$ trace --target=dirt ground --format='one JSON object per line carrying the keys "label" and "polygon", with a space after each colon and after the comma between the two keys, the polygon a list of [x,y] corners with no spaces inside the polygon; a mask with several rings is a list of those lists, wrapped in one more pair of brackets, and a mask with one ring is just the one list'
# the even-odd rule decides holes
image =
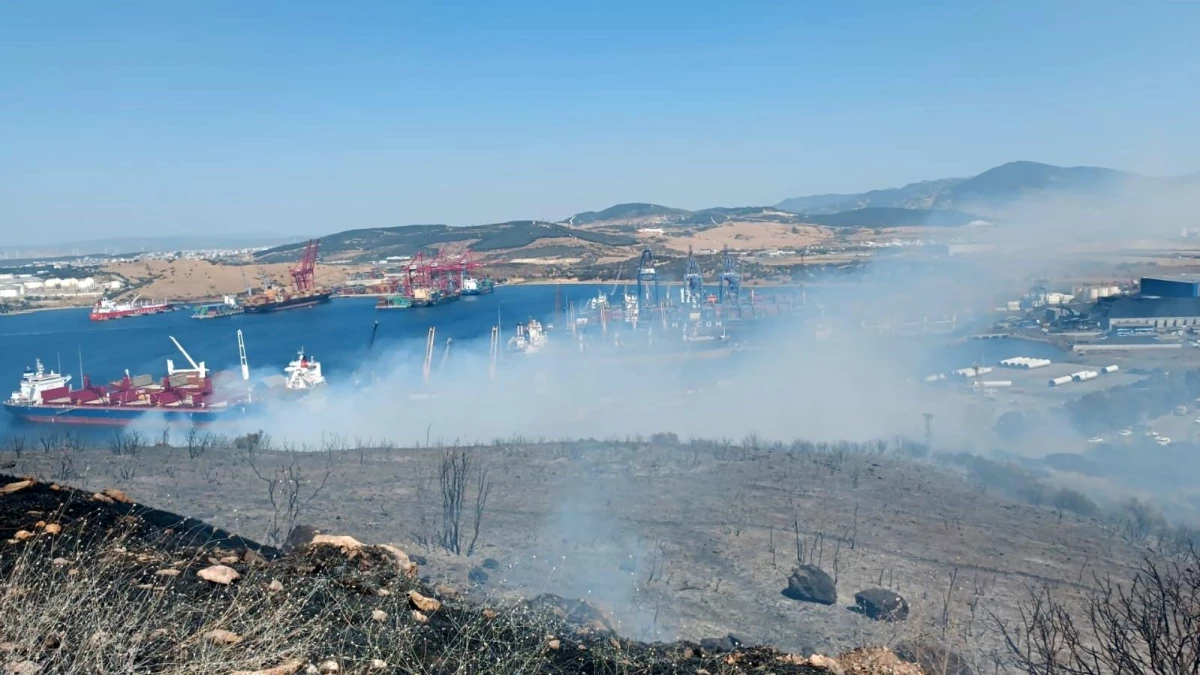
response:
{"label": "dirt ground", "polygon": [[[30,474],[90,489],[120,487],[140,502],[185,514],[248,537],[266,540],[273,515],[266,480],[291,467],[299,487],[300,523],[374,543],[394,543],[429,558],[421,570],[482,597],[556,593],[602,606],[625,637],[657,641],[738,635],[746,643],[766,643],[794,652],[836,653],[850,648],[917,638],[948,643],[983,665],[1000,645],[991,617],[1010,618],[1029,584],[1050,583],[1069,593],[1086,585],[1095,573],[1127,577],[1140,554],[1088,521],[1006,501],[981,492],[940,468],[887,451],[863,453],[836,446],[761,446],[756,442],[609,442],[545,443],[501,442],[471,451],[490,484],[475,552],[470,558],[441,551],[435,542],[443,511],[438,476],[445,448],[342,449],[358,444],[330,438],[325,449],[299,453],[223,449],[191,454],[185,447],[146,447],[133,456],[114,454],[109,448],[44,450],[32,436],[18,456],[9,443],[0,455],[0,467],[16,475]],[[781,594],[798,556],[837,577],[837,603],[829,606],[796,601]],[[857,590],[887,587],[906,597],[913,611],[907,623],[878,623],[851,611]],[[464,508],[464,549],[470,537],[475,491],[472,482]],[[468,578],[481,565],[489,579]]]}
{"label": "dirt ground", "polygon": [[[244,292],[248,285],[261,288],[264,278],[282,286],[290,286],[292,282],[287,264],[269,264],[245,266],[226,265],[202,260],[181,259],[173,261],[151,261],[110,265],[103,268],[104,273],[121,275],[135,285],[149,280],[150,282],[133,290],[148,299],[186,301]],[[315,274],[316,282],[321,285],[331,285],[343,282],[352,269],[346,266],[318,265]]]}
{"label": "dirt ground", "polygon": [[717,250],[727,247],[733,250],[755,250],[806,247],[828,242],[835,238],[834,232],[827,228],[804,225],[797,226],[752,222],[731,222],[687,236],[665,235],[662,239],[666,247],[678,251],[687,251],[688,247]]}

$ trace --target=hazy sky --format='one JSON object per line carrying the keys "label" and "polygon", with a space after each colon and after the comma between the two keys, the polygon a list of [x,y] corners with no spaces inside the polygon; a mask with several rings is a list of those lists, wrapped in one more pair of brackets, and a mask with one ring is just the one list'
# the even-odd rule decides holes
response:
{"label": "hazy sky", "polygon": [[156,232],[324,233],[349,228],[429,222],[464,224],[522,218],[556,219],[625,201],[648,201],[684,207],[768,204],[796,195],[887,187],[923,179],[974,173],[1014,159],[1111,166],[1153,173],[1186,173],[1200,168],[1200,2],[1023,1],[827,2],[627,2],[383,2],[97,2],[0,2],[0,229],[6,244]]}

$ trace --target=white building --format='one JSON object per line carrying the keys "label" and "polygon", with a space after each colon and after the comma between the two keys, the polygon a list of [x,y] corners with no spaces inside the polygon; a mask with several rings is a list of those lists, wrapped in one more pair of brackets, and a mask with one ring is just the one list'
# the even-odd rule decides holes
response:
{"label": "white building", "polygon": [[21,286],[6,286],[4,287],[0,287],[0,299],[16,299],[23,296],[24,288]]}

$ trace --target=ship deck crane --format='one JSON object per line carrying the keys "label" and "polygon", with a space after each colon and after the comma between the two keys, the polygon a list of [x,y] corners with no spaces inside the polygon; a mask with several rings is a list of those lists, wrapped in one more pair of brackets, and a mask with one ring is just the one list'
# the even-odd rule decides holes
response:
{"label": "ship deck crane", "polygon": [[423,380],[427,385],[430,377],[433,354],[435,345],[435,327],[431,326],[428,333],[425,357],[423,367]]}
{"label": "ship deck crane", "polygon": [[172,336],[168,336],[192,367],[190,371],[182,369],[176,369],[171,359],[167,359],[168,375],[171,375],[177,372],[196,372],[201,378],[206,377],[207,371],[204,362],[197,364],[182,346],[177,339]]}

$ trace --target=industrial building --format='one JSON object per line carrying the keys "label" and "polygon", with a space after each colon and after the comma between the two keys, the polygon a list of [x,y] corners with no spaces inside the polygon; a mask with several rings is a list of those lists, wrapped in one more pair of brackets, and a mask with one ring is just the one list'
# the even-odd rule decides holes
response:
{"label": "industrial building", "polygon": [[1139,294],[1144,297],[1175,298],[1200,298],[1200,279],[1192,277],[1166,278],[1150,277],[1143,277],[1140,281],[1140,289]]}
{"label": "industrial building", "polygon": [[1108,331],[1132,330],[1136,329],[1156,331],[1200,327],[1200,296],[1168,296],[1148,297],[1144,295],[1133,297],[1120,297],[1110,301],[1097,303],[1096,310],[1100,314],[1101,326]]}

